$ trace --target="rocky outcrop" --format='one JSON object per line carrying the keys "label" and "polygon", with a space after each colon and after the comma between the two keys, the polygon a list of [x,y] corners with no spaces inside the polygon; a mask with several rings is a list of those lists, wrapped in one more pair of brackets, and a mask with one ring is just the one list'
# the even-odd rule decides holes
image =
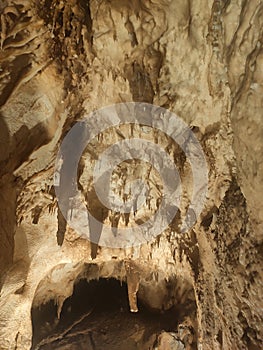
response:
{"label": "rocky outcrop", "polygon": [[[0,311],[0,349],[30,349],[32,341],[31,310],[52,300],[56,301],[58,317],[64,302],[73,292],[75,283],[82,279],[112,278],[127,282],[131,309],[137,312],[137,297],[151,310],[166,310],[179,305],[191,305],[171,334],[159,334],[155,343],[161,349],[165,342],[176,343],[177,348],[184,347],[203,349],[259,349],[262,342],[262,237],[263,215],[261,202],[262,192],[262,95],[263,89],[262,58],[263,2],[258,0],[212,1],[135,0],[129,1],[40,0],[36,1],[5,0],[0,3],[1,18],[0,63],[0,260],[1,286]],[[87,208],[96,218],[113,230],[145,223],[159,208],[162,191],[162,180],[152,165],[137,158],[140,152],[121,164],[113,173],[112,192],[127,200],[126,182],[142,178],[151,189],[151,196],[144,195],[143,188],[139,193],[146,203],[142,209],[134,207],[129,214],[110,210],[100,202],[91,184],[92,174],[99,155],[115,143],[120,151],[121,141],[133,138],[148,140],[164,150],[174,162],[181,178],[182,192],[180,207],[175,217],[161,234],[144,244],[123,249],[100,245],[102,225],[90,225],[89,232],[97,237],[92,243],[68,225],[59,208],[53,179],[60,145],[68,132],[78,120],[104,106],[132,102],[144,102],[165,108],[179,116],[189,127],[203,149],[208,169],[208,191],[202,211],[194,226],[183,234],[180,229],[190,203],[193,184],[192,171],[187,156],[169,135],[145,125],[112,127],[97,135],[84,150],[78,168],[78,189]],[[180,337],[180,327],[188,320],[193,333],[191,342]],[[68,203],[73,214],[75,201]],[[188,139],[182,134],[182,143],[187,145]],[[65,191],[65,199],[73,197]]]}

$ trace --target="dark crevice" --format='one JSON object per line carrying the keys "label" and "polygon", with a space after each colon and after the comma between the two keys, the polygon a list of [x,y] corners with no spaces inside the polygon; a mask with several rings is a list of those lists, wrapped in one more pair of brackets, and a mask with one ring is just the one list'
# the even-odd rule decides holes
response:
{"label": "dark crevice", "polygon": [[[57,308],[53,300],[46,304],[32,310],[33,340],[31,350],[59,349],[98,350],[102,349],[121,350],[125,343],[125,349],[148,349],[149,345],[153,346],[159,334],[164,330],[168,332],[176,332],[184,308],[183,305],[177,306],[174,305],[170,310],[164,312],[150,311],[139,299],[138,303],[139,307],[139,313],[131,313],[129,308],[127,284],[112,278],[87,281],[83,279],[75,284],[73,295],[65,301],[62,310],[60,320],[57,319]],[[195,349],[195,344],[192,345],[191,349]]]}
{"label": "dark crevice", "polygon": [[29,71],[31,67],[31,55],[27,54],[23,54],[16,57],[9,66],[8,66],[4,68],[10,72],[10,79],[9,81],[5,86],[0,97],[0,106],[3,106],[7,101],[15,88],[19,83],[19,82],[23,77]]}

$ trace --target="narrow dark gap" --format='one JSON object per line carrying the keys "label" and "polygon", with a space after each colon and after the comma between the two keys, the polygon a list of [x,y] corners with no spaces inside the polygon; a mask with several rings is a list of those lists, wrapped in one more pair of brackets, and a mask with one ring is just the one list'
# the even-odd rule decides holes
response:
{"label": "narrow dark gap", "polygon": [[129,309],[127,287],[126,283],[110,278],[112,279],[102,279],[89,281],[85,280],[81,280],[75,285],[73,295],[65,301],[62,310],[60,320],[57,319],[57,307],[53,301],[32,310],[32,319],[33,333],[32,346],[31,350],[47,350],[52,349],[75,350],[105,350],[103,349],[117,350],[150,349],[154,344],[159,334],[164,330],[168,332],[176,332],[178,324],[178,311],[173,306],[169,311],[161,312],[153,312],[149,310],[138,300],[139,309],[139,313],[131,313]]}

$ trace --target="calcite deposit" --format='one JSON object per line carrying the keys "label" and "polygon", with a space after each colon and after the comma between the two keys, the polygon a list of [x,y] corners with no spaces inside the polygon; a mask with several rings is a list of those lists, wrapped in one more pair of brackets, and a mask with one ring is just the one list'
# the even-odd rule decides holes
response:
{"label": "calcite deposit", "polygon": [[[1,0],[0,5],[0,340],[0,350],[59,349],[124,349],[154,349],[179,349],[218,350],[261,349],[263,342],[262,262],[263,194],[263,1],[257,0]],[[113,126],[98,134],[85,148],[76,169],[77,188],[87,209],[98,221],[95,226],[89,219],[89,239],[73,228],[63,215],[56,191],[56,175],[60,147],[67,134],[78,121],[83,120],[102,108],[131,102],[159,106],[175,114],[186,124],[203,151],[207,168],[207,191],[200,215],[189,212],[193,225],[182,234],[182,224],[188,217],[194,179],[188,156],[169,135],[145,125],[131,125]],[[122,150],[120,141],[133,139],[141,139],[154,143],[172,159],[180,176],[182,189],[181,202],[176,215],[162,232],[141,244],[122,247],[100,245],[100,236],[104,224],[113,229],[113,238],[118,229],[140,226],[153,216],[160,206],[164,189],[160,175],[153,164],[139,159],[143,149],[113,169],[111,191],[125,202],[129,200],[128,182],[142,179],[150,190],[146,196],[143,188],[136,194],[145,202],[141,208],[133,206],[129,213],[113,210],[102,204],[92,184],[92,173],[101,153],[115,144],[117,153]],[[67,172],[69,179],[64,178],[63,197],[70,217],[76,208],[71,188],[72,173]],[[82,307],[75,312],[74,296],[82,285],[87,295],[96,295],[95,301],[87,304],[83,295],[79,296]],[[181,134],[180,142],[189,146],[189,140]],[[72,154],[75,143],[66,152]]]}

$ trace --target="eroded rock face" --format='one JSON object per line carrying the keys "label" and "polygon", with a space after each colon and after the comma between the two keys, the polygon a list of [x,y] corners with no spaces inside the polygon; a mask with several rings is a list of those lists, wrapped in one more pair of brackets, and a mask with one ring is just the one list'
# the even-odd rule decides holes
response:
{"label": "eroded rock face", "polygon": [[[43,0],[33,1],[1,1],[0,100],[0,251],[1,292],[0,307],[0,349],[30,349],[32,337],[31,309],[54,299],[58,306],[58,316],[64,302],[73,292],[74,283],[84,274],[85,279],[115,278],[129,283],[131,309],[136,310],[136,297],[141,298],[150,309],[163,310],[192,299],[197,309],[188,315],[200,349],[259,349],[262,342],[262,237],[263,215],[261,203],[263,178],[262,173],[262,92],[263,88],[262,63],[262,2],[254,0],[241,1],[117,1]],[[77,120],[95,110],[109,105],[131,101],[151,103],[166,108],[175,113],[191,127],[205,154],[209,173],[207,198],[202,212],[195,225],[186,233],[180,234],[180,226],[188,205],[192,186],[191,170],[184,154],[168,136],[141,128],[111,128],[86,148],[79,166],[78,182],[88,209],[98,214],[98,219],[116,228],[140,223],[155,212],[161,192],[161,180],[148,164],[138,161],[124,162],[114,174],[113,188],[121,197],[128,195],[124,182],[137,177],[144,178],[152,189],[152,197],[147,199],[145,210],[134,210],[129,216],[107,210],[97,201],[90,183],[91,172],[99,153],[120,140],[134,137],[148,139],[163,148],[173,158],[182,179],[183,193],[182,205],[176,217],[164,232],[153,240],[140,246],[123,249],[100,247],[99,242],[92,244],[69,227],[58,211],[53,180],[55,159],[62,139]],[[164,334],[158,339],[160,348],[165,341],[177,341],[177,347],[189,345]]]}

